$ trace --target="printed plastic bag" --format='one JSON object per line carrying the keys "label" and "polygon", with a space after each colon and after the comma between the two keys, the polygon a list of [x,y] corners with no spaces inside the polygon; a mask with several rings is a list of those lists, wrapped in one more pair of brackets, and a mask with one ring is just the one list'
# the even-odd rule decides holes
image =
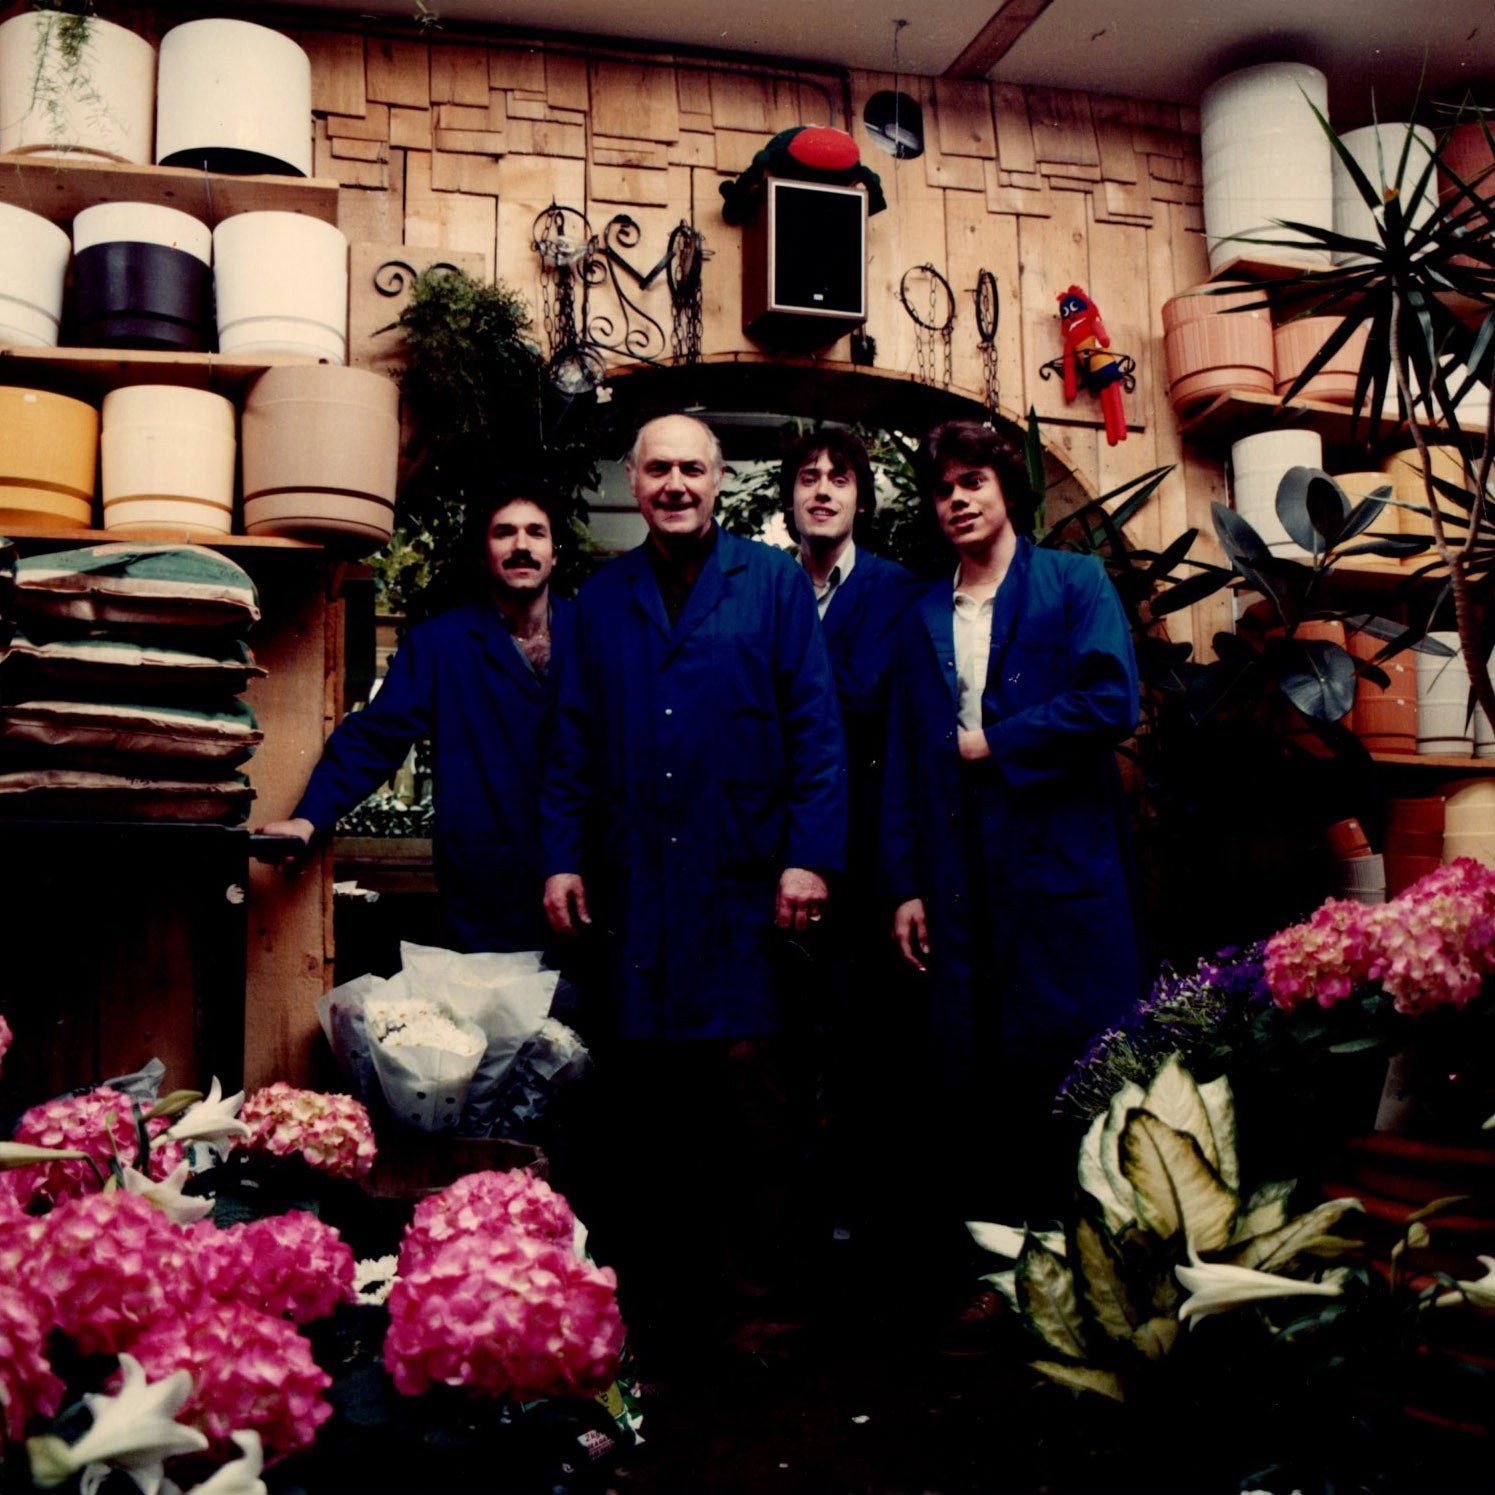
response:
{"label": "printed plastic bag", "polygon": [[469,1088],[484,1053],[487,1041],[480,1027],[459,1018],[449,1005],[416,992],[407,974],[403,971],[366,999],[364,1015],[374,1067],[389,1110],[401,1123],[426,1132],[453,1131],[459,1126],[467,1102]]}

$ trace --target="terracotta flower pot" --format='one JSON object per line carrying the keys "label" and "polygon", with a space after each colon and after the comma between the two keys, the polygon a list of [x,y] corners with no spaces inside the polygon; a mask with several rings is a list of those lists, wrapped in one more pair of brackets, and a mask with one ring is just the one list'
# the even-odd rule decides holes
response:
{"label": "terracotta flower pot", "polygon": [[387,376],[361,370],[321,365],[270,369],[256,381],[245,403],[242,424],[244,523],[245,532],[314,540],[365,553],[387,542],[392,532],[399,449],[398,389]]}
{"label": "terracotta flower pot", "polygon": [[20,523],[64,529],[87,529],[92,521],[98,446],[99,416],[96,410],[85,402],[42,391],[0,386],[0,525]]}
{"label": "terracotta flower pot", "polygon": [[1447,797],[1445,808],[1446,820],[1442,859],[1448,863],[1462,857],[1468,857],[1495,868],[1495,783],[1477,781],[1457,787]]}
{"label": "terracotta flower pot", "polygon": [[[1486,204],[1495,203],[1495,156],[1479,123],[1471,122],[1459,126],[1452,131],[1440,154],[1439,199],[1445,201],[1458,191],[1449,173],[1453,174]],[[1480,263],[1471,257],[1460,255],[1452,263],[1464,266],[1473,266]],[[1470,228],[1482,237],[1488,237],[1488,228],[1481,233],[1479,221],[1471,216]],[[1473,210],[1466,197],[1463,211],[1472,215]]]}
{"label": "terracotta flower pot", "polygon": [[[1341,324],[1341,319],[1332,317],[1309,317],[1281,324],[1274,331],[1275,392],[1284,395],[1312,358]],[[1362,325],[1298,393],[1295,398],[1317,400],[1348,405],[1353,404],[1356,384],[1368,337],[1368,326]]]}
{"label": "terracotta flower pot", "polygon": [[[1348,725],[1369,752],[1415,754],[1417,744],[1417,701],[1415,656],[1407,651],[1377,666],[1389,677],[1389,684],[1384,687],[1362,676],[1357,680],[1355,704]],[[1348,634],[1345,646],[1356,659],[1371,660],[1379,653],[1383,642],[1359,629]],[[1439,833],[1441,837],[1441,799]],[[1388,836],[1388,855],[1391,850]]]}
{"label": "terracotta flower pot", "polygon": [[1250,291],[1220,298],[1202,294],[1187,294],[1164,303],[1164,349],[1170,400],[1180,414],[1232,389],[1272,393],[1273,383],[1272,331],[1268,309],[1237,310],[1261,299],[1258,293]]}

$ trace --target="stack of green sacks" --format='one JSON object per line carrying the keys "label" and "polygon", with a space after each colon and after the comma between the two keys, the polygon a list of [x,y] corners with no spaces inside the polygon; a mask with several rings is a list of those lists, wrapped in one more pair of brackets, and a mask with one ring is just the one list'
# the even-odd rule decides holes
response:
{"label": "stack of green sacks", "polygon": [[260,614],[254,582],[238,565],[215,551],[196,546],[106,544],[18,558],[0,540],[0,815],[241,823],[247,816],[254,792],[239,769],[263,739],[253,712],[239,696],[265,671],[255,664],[245,639]]}

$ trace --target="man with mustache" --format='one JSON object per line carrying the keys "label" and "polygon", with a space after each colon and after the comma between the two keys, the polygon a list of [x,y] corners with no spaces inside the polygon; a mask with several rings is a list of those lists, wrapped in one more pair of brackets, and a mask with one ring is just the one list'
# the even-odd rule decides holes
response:
{"label": "man with mustache", "polygon": [[539,857],[539,791],[543,731],[555,692],[550,660],[570,626],[570,605],[550,595],[550,579],[555,566],[556,500],[537,484],[514,483],[469,514],[464,545],[475,593],[471,600],[414,626],[402,642],[377,692],[362,710],[349,714],[332,734],[290,819],[264,825],[262,832],[309,839],[325,833],[400,767],[413,744],[429,736],[434,752],[435,810],[433,852],[439,899],[452,948],[467,951],[541,950],[550,939],[541,901],[543,886]]}
{"label": "man with mustache", "polygon": [[793,1102],[794,1051],[784,938],[821,922],[828,877],[842,868],[846,810],[843,743],[832,673],[812,588],[788,555],[721,531],[713,517],[725,465],[714,433],[692,417],[670,414],[642,427],[628,462],[629,483],[649,530],[645,543],[600,571],[580,592],[572,647],[562,663],[553,757],[546,771],[543,805],[547,912],[559,935],[591,934],[604,1010],[593,1046],[610,1122],[641,1140],[608,1158],[619,1195],[597,1220],[599,1249],[617,1263],[631,1330],[724,1332],[741,1349],[783,1305],[788,1254],[799,1247],[786,1190],[796,1171],[802,1113]]}

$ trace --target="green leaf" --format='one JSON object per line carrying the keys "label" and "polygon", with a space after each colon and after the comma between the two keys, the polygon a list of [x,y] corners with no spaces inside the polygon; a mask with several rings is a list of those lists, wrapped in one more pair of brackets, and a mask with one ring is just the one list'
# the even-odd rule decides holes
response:
{"label": "green leaf", "polygon": [[1274,641],[1268,652],[1269,661],[1276,671],[1278,686],[1299,711],[1316,721],[1329,722],[1339,721],[1353,708],[1356,691],[1356,662],[1344,647],[1330,640],[1294,638]]}
{"label": "green leaf", "polygon": [[1018,1304],[1028,1323],[1052,1349],[1073,1359],[1084,1360],[1088,1355],[1071,1271],[1065,1261],[1030,1235],[1015,1268]]}
{"label": "green leaf", "polygon": [[1256,1190],[1238,1219],[1233,1238],[1236,1242],[1277,1230],[1287,1221],[1287,1202],[1296,1184],[1296,1180],[1284,1180],[1265,1184]]}
{"label": "green leaf", "polygon": [[1350,509],[1349,500],[1337,483],[1324,470],[1296,465],[1287,470],[1280,479],[1275,498],[1276,514],[1291,538],[1303,549],[1315,555],[1323,554],[1342,529]]}
{"label": "green leaf", "polygon": [[1239,1188],[1239,1165],[1237,1151],[1237,1133],[1233,1097],[1228,1077],[1222,1075],[1199,1088],[1199,1095],[1207,1113],[1216,1148],[1216,1164],[1225,1183],[1234,1190]]}
{"label": "green leaf", "polygon": [[1019,1308],[1016,1280],[1016,1268],[982,1275],[979,1280],[988,1283],[1002,1295],[1015,1310]]}
{"label": "green leaf", "polygon": [[1123,1403],[1125,1399],[1122,1380],[1115,1372],[1097,1367],[1071,1365],[1049,1361],[1031,1361],[1031,1367],[1056,1383],[1075,1390],[1093,1392]]}
{"label": "green leaf", "polygon": [[1179,1234],[1197,1254],[1218,1249],[1228,1241],[1238,1207],[1237,1197],[1206,1159],[1196,1139],[1174,1129],[1146,1110],[1133,1111],[1119,1139],[1122,1171],[1135,1190],[1140,1218],[1157,1234],[1168,1240]]}
{"label": "green leaf", "polygon": [[[1109,1227],[1119,1229],[1134,1218],[1135,1210],[1131,1203],[1131,1190],[1127,1188],[1124,1196],[1118,1192],[1110,1174],[1103,1162],[1104,1136],[1110,1112],[1093,1118],[1082,1142],[1078,1167],[1078,1186],[1098,1202]],[[1140,1088],[1134,1086],[1140,1096]]]}
{"label": "green leaf", "polygon": [[1348,1214],[1363,1211],[1360,1202],[1354,1199],[1337,1199],[1326,1201],[1273,1230],[1237,1241],[1220,1259],[1225,1264],[1280,1274],[1302,1256],[1336,1255],[1353,1248],[1353,1244],[1333,1235],[1331,1227]]}
{"label": "green leaf", "polygon": [[1095,1323],[1110,1339],[1128,1339],[1140,1318],[1126,1289],[1119,1255],[1104,1225],[1083,1214],[1076,1225],[1074,1253],[1082,1297]]}
{"label": "green leaf", "polygon": [[1209,1116],[1196,1083],[1183,1063],[1181,1055],[1173,1053],[1163,1062],[1146,1090],[1142,1104],[1145,1109],[1169,1126],[1195,1139],[1212,1167],[1219,1168],[1219,1157]]}
{"label": "green leaf", "polygon": [[1150,610],[1154,618],[1162,617],[1193,605],[1227,586],[1232,574],[1216,567],[1209,570],[1181,580],[1151,600]]}
{"label": "green leaf", "polygon": [[1129,1081],[1113,1095],[1102,1129],[1099,1147],[1100,1161],[1113,1195],[1120,1205],[1122,1213],[1112,1227],[1116,1228],[1136,1218],[1137,1208],[1133,1188],[1125,1176],[1120,1159],[1120,1138],[1130,1112],[1142,1103],[1144,1092],[1139,1084]]}
{"label": "green leaf", "polygon": [[1169,1314],[1154,1317],[1139,1325],[1129,1338],[1131,1346],[1149,1360],[1155,1362],[1165,1359],[1175,1344],[1180,1327],[1176,1314]]}

